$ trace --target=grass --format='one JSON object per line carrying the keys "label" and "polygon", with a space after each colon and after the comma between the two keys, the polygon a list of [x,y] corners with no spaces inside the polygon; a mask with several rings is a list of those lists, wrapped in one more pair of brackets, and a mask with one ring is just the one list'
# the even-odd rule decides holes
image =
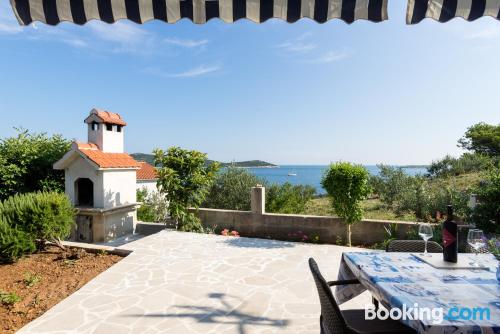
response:
{"label": "grass", "polygon": [[[393,220],[416,221],[416,218],[413,214],[409,213],[398,215],[385,205],[378,199],[367,199],[362,202],[362,206],[364,211],[364,218],[370,219]],[[306,206],[305,210],[301,213],[306,215],[329,216],[336,216],[332,208],[329,198],[325,197],[313,198]]]}

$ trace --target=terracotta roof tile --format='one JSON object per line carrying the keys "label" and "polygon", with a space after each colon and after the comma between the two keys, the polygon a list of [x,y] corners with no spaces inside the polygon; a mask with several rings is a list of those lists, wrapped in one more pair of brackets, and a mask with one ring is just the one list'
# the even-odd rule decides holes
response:
{"label": "terracotta roof tile", "polygon": [[76,148],[79,150],[99,150],[99,148],[96,144],[92,143],[80,143],[76,142]]}
{"label": "terracotta roof tile", "polygon": [[106,153],[99,150],[89,149],[80,149],[79,151],[92,161],[97,164],[101,168],[140,168],[141,166],[138,162],[129,155],[125,153]]}
{"label": "terracotta roof tile", "polygon": [[93,115],[95,115],[102,120],[102,122],[110,124],[114,124],[124,126],[128,125],[127,124],[118,113],[113,113],[111,112],[98,109],[93,109],[89,117]]}
{"label": "terracotta roof tile", "polygon": [[158,178],[158,174],[155,167],[154,167],[146,162],[143,161],[139,161],[140,166],[141,166],[139,170],[137,170],[137,180],[155,180]]}

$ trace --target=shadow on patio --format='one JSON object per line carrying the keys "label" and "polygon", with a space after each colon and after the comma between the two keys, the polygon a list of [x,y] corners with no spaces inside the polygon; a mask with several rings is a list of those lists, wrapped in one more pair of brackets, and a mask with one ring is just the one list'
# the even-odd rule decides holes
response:
{"label": "shadow on patio", "polygon": [[179,305],[173,306],[181,311],[177,313],[160,313],[138,314],[126,315],[130,317],[175,318],[176,319],[189,318],[193,319],[200,323],[227,325],[236,325],[238,329],[238,334],[246,334],[245,326],[257,326],[280,327],[287,327],[290,321],[286,319],[274,319],[262,316],[253,315],[239,310],[246,303],[241,301],[233,307],[227,298],[240,298],[222,293],[209,293],[207,298],[218,299],[221,305],[220,307],[212,306]]}
{"label": "shadow on patio", "polygon": [[287,242],[283,241],[262,239],[252,238],[246,238],[244,237],[238,238],[231,237],[224,241],[224,243],[230,246],[242,248],[258,248],[265,249],[288,248],[292,248],[296,246],[296,244],[292,242]]}

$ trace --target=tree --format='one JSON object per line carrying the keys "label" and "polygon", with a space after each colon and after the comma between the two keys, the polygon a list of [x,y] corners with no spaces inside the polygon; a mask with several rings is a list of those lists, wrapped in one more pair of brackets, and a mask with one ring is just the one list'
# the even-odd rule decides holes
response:
{"label": "tree", "polygon": [[465,134],[458,142],[460,147],[464,148],[464,149],[473,151],[477,153],[481,153],[496,157],[500,156],[500,124],[496,125],[492,125],[484,123],[478,123],[468,128]]}
{"label": "tree", "polygon": [[401,168],[380,164],[376,166],[380,169],[379,175],[369,177],[369,182],[372,188],[380,197],[383,202],[390,206],[392,206],[399,198],[404,190],[409,187],[412,178],[404,172],[402,168]]}
{"label": "tree", "polygon": [[53,170],[53,164],[63,156],[70,148],[71,143],[60,135],[47,136],[45,133],[30,133],[26,130],[16,129],[18,132],[17,136],[6,138],[0,140],[0,201],[8,197],[17,193],[22,193],[40,191],[64,191],[64,171]]}
{"label": "tree", "polygon": [[361,205],[361,201],[367,197],[370,192],[370,188],[368,184],[369,174],[367,170],[362,165],[356,165],[346,162],[339,162],[330,165],[323,177],[321,183],[323,187],[332,199],[332,204],[335,211],[344,221],[347,225],[346,236],[348,246],[351,246],[351,225],[363,219],[363,211]]}
{"label": "tree", "polygon": [[189,211],[191,208],[197,210],[206,197],[210,187],[214,180],[219,166],[218,162],[205,166],[206,155],[200,152],[182,149],[178,147],[170,147],[166,153],[162,150],[158,149],[154,151],[155,159],[155,164],[158,168],[158,190],[165,196],[169,203],[169,208],[170,214],[176,223],[177,228],[183,231],[201,232],[203,229],[200,220],[194,213]]}
{"label": "tree", "polygon": [[245,169],[233,167],[231,166],[224,169],[218,174],[203,204],[203,207],[221,209],[238,210],[249,211],[251,207],[250,196],[251,192],[251,188],[259,184],[265,185],[265,181],[252,174]]}

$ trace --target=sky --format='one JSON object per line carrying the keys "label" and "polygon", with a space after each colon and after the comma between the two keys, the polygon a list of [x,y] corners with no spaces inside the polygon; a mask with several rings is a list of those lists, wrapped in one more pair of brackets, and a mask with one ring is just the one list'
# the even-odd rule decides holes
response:
{"label": "sky", "polygon": [[124,20],[112,25],[95,21],[82,26],[63,23],[56,27],[37,23],[28,27],[19,27],[7,0],[0,0],[0,138],[15,135],[14,126],[86,141],[86,129],[83,120],[94,107],[120,113],[129,125],[125,129],[125,146],[128,153],[150,153],[153,149],[174,146],[198,150],[219,161],[263,160],[278,164],[326,164],[340,160],[366,164],[427,164],[448,154],[455,156],[462,154],[456,143],[469,126],[479,122],[500,123],[500,23],[490,18],[483,18],[472,23],[459,19],[443,24],[430,20],[411,26],[405,24],[406,5],[404,1],[389,1],[389,20],[378,24],[357,20],[351,26],[337,19],[321,25],[306,18],[292,25],[276,19],[259,25],[243,19],[232,25],[215,19],[204,25],[196,25],[186,19],[171,25],[156,20],[140,26]]}

